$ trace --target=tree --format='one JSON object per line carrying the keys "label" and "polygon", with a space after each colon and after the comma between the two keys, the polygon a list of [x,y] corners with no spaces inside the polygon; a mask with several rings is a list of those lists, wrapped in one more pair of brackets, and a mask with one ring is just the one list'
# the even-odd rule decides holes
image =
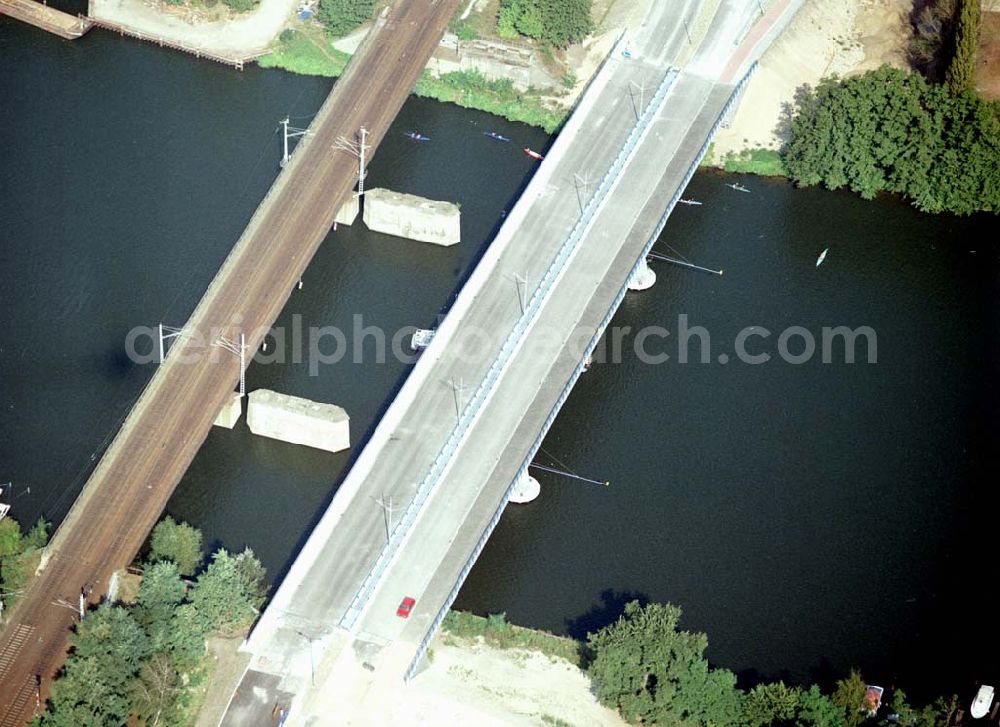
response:
{"label": "tree", "polygon": [[502,0],[500,12],[498,16],[498,33],[503,37],[511,37],[516,33],[540,40],[559,48],[564,48],[572,43],[580,41],[593,32],[595,26],[592,17],[592,0]]}
{"label": "tree", "polygon": [[35,524],[23,538],[23,547],[25,551],[40,549],[47,545],[49,537],[49,532],[51,524],[42,517],[39,517]]}
{"label": "tree", "polygon": [[801,690],[786,686],[783,681],[757,685],[748,692],[743,702],[743,723],[749,727],[764,727],[777,724],[791,724],[798,712],[799,708]]}
{"label": "tree", "polygon": [[151,659],[142,665],[138,677],[130,684],[130,694],[135,714],[141,718],[148,727],[155,727],[178,723],[183,724],[185,715],[176,709],[176,704],[183,691],[183,681],[181,675],[167,654],[154,654]]}
{"label": "tree", "polygon": [[80,622],[70,640],[74,650],[66,662],[62,676],[53,686],[51,709],[41,720],[43,727],[70,725],[117,726],[125,724],[132,709],[129,686],[150,651],[148,639],[141,628],[124,608],[106,605],[90,613]]}
{"label": "tree", "polygon": [[678,625],[681,615],[681,609],[671,604],[650,604],[644,607],[636,600],[626,605],[624,615],[616,622],[587,637],[593,657],[588,672],[596,688],[598,698],[604,705],[618,709],[627,721],[668,724],[733,724],[739,712],[739,694],[735,689],[735,677],[726,670],[710,670],[703,654],[708,645],[705,634],[680,631]]}
{"label": "tree", "polygon": [[185,522],[178,523],[172,517],[168,516],[155,526],[152,534],[149,558],[149,562],[170,561],[175,563],[182,575],[192,575],[203,560],[202,543],[202,533]]}
{"label": "tree", "polygon": [[136,620],[146,631],[150,638],[152,651],[157,654],[169,650],[174,615],[185,597],[186,588],[181,578],[177,565],[171,561],[164,561],[147,566],[144,571],[137,600],[134,610]]}
{"label": "tree", "polygon": [[974,90],[981,14],[980,0],[959,0],[958,18],[955,33],[954,52],[946,72],[946,82],[951,93],[956,96]]}
{"label": "tree", "polygon": [[907,45],[907,55],[909,64],[934,83],[942,81],[951,57],[954,35],[954,25],[957,15],[957,0],[929,0],[919,11],[911,16],[913,34]]}
{"label": "tree", "polygon": [[812,685],[809,690],[801,692],[799,696],[799,709],[796,724],[802,727],[843,727],[844,723],[843,711],[834,704],[830,698],[822,694],[817,685]]}
{"label": "tree", "polygon": [[248,11],[254,9],[258,4],[260,0],[223,0],[224,3],[234,11],[239,13]]}
{"label": "tree", "polygon": [[243,626],[252,620],[262,602],[262,579],[264,570],[249,548],[235,556],[222,549],[213,556],[212,561],[198,579],[191,600],[197,615],[203,626],[204,632]]}
{"label": "tree", "polygon": [[4,518],[0,523],[0,558],[7,558],[19,554],[22,550],[22,534],[18,523],[13,518]]}
{"label": "tree", "polygon": [[782,155],[789,176],[800,186],[822,184],[832,189],[848,187],[866,199],[883,190],[905,194],[923,211],[969,214],[977,210],[1000,211],[1000,104],[987,102],[968,94],[955,98],[939,87],[929,85],[921,76],[884,66],[878,70],[843,80],[831,78],[799,94],[791,127],[791,137]]}
{"label": "tree", "polygon": [[860,673],[856,670],[852,670],[847,678],[838,680],[831,700],[833,704],[842,710],[846,727],[855,727],[863,723],[866,718],[866,712],[863,711],[867,686]]}
{"label": "tree", "polygon": [[35,552],[47,543],[49,525],[41,517],[27,534],[23,534],[17,522],[11,518],[0,519],[0,595],[0,599],[5,607],[11,605],[17,600],[19,592],[25,588],[36,564]]}
{"label": "tree", "polygon": [[542,21],[545,29],[543,39],[560,48],[564,48],[573,43],[581,41],[593,32],[595,26],[592,19],[592,0],[541,0],[542,12]]}
{"label": "tree", "polygon": [[374,8],[374,0],[320,0],[317,12],[317,18],[327,29],[331,35],[338,36],[347,34],[371,18]]}

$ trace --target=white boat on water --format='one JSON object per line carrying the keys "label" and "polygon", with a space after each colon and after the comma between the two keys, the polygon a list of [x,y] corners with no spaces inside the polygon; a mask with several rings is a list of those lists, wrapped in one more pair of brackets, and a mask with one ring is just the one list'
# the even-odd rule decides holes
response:
{"label": "white boat on water", "polygon": [[817,259],[815,266],[818,267],[824,262],[828,252],[828,248],[824,249]]}
{"label": "white boat on water", "polygon": [[979,689],[971,705],[970,712],[971,716],[975,719],[979,719],[987,716],[994,699],[994,687],[987,685],[982,685]]}
{"label": "white boat on water", "polygon": [[419,351],[428,347],[433,339],[435,331],[427,329],[418,329],[412,334],[411,341],[411,348],[415,351]]}

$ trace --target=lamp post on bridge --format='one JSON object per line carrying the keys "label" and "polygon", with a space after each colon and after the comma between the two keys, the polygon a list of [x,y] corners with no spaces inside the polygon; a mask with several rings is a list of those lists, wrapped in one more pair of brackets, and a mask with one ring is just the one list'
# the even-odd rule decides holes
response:
{"label": "lamp post on bridge", "polygon": [[296,630],[295,633],[307,640],[309,645],[310,669],[310,684],[315,687],[315,668],[313,650],[313,643],[316,639],[300,631]]}
{"label": "lamp post on bridge", "polygon": [[239,394],[242,399],[246,394],[246,384],[245,380],[246,366],[246,349],[245,334],[241,332],[238,344],[222,336],[216,341],[212,345],[223,349],[239,357],[240,365]]}
{"label": "lamp post on bridge", "polygon": [[297,137],[305,136],[309,133],[308,129],[300,129],[289,126],[290,117],[286,116],[281,122],[283,133],[283,153],[280,165],[283,169],[290,159],[289,148],[289,139]]}
{"label": "lamp post on bridge", "polygon": [[386,541],[388,545],[391,538],[392,526],[392,521],[393,507],[392,496],[383,493],[382,497],[375,502],[383,508],[384,519],[386,530]]}
{"label": "lamp post on bridge", "polygon": [[364,126],[361,126],[358,133],[358,140],[352,140],[345,137],[339,137],[332,147],[335,150],[343,151],[354,156],[359,160],[358,175],[359,176],[357,197],[362,197],[364,193],[364,180],[366,176],[365,166],[367,149],[371,146],[367,144],[368,129]]}

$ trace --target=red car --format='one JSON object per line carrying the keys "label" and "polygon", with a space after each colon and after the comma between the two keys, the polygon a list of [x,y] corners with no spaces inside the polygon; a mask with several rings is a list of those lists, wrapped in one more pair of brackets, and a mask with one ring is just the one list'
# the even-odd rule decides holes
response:
{"label": "red car", "polygon": [[410,597],[405,597],[402,601],[397,609],[397,616],[401,618],[408,618],[416,602],[414,598]]}

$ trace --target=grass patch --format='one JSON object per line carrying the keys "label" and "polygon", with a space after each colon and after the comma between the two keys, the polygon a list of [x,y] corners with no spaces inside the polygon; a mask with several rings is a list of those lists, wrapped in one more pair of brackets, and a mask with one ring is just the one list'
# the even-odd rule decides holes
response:
{"label": "grass patch", "polygon": [[277,50],[258,59],[258,65],[265,68],[280,68],[297,74],[336,77],[341,74],[350,58],[349,54],[337,50],[330,46],[325,34],[321,29],[307,31],[295,30],[285,30],[280,37],[281,45]]}
{"label": "grass patch", "polygon": [[535,90],[519,91],[509,79],[489,80],[476,71],[460,71],[444,74],[436,78],[424,71],[414,90],[416,95],[491,113],[510,120],[543,128],[548,133],[554,133],[564,122],[566,115],[565,111],[550,109]]}
{"label": "grass patch", "polygon": [[[413,90],[416,95],[494,114],[510,120],[540,127],[550,134],[560,128],[568,115],[565,111],[548,107],[538,92],[533,90],[519,91],[508,79],[490,80],[475,71],[458,71],[435,77],[424,71]],[[297,74],[338,77],[343,71],[351,56],[331,47],[321,29],[307,30],[287,30],[282,33],[280,47],[275,51],[260,58],[257,63],[263,68],[280,68]]]}
{"label": "grass patch", "polygon": [[546,724],[555,727],[573,727],[570,723],[557,717],[554,717],[548,714],[541,714],[540,717],[541,721]]}
{"label": "grass patch", "polygon": [[550,657],[561,658],[577,666],[581,666],[581,644],[573,639],[510,624],[503,613],[482,617],[467,612],[449,611],[442,624],[443,631],[458,638],[471,640],[480,637],[489,645],[501,649],[523,649],[541,652]]}
{"label": "grass patch", "polygon": [[755,174],[765,176],[787,176],[787,172],[778,151],[758,148],[744,150],[738,153],[729,152],[723,160],[723,168],[726,172]]}
{"label": "grass patch", "polygon": [[700,167],[715,167],[714,156],[715,151],[714,146],[714,141],[710,143],[705,155],[702,158],[699,164]]}

